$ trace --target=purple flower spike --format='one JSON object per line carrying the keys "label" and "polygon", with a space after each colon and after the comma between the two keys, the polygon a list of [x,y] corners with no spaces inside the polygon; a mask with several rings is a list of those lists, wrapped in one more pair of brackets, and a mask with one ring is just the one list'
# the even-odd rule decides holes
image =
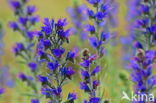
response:
{"label": "purple flower spike", "polygon": [[[42,94],[46,96],[46,98],[50,99],[51,100],[49,103],[52,101],[56,103],[62,102],[62,91],[63,93],[62,87],[65,83],[67,81],[72,79],[72,77],[75,73],[75,72],[72,67],[67,67],[68,62],[70,61],[74,61],[74,60],[76,56],[76,52],[72,50],[71,52],[70,49],[66,56],[64,56],[65,52],[65,48],[63,48],[63,44],[67,41],[67,43],[69,43],[70,29],[66,29],[66,31],[64,28],[67,24],[66,19],[60,19],[56,22],[52,19],[45,18],[44,21],[44,26],[42,26],[41,31],[40,30],[37,34],[38,41],[39,40],[37,48],[38,53],[39,61],[43,61],[47,64],[47,68],[51,71],[45,71],[47,75],[45,76],[43,76],[39,75],[39,82],[40,80],[42,84],[42,88],[41,90]],[[70,98],[69,102],[70,100],[72,103],[75,99],[75,96],[74,98]],[[72,93],[71,95],[68,97],[72,97]]]}

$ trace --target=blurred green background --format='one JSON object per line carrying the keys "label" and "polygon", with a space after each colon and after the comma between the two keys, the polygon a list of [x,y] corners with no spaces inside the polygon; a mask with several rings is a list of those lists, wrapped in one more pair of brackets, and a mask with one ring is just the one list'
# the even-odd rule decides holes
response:
{"label": "blurred green background", "polygon": [[[20,81],[16,78],[16,74],[21,71],[23,71],[28,72],[24,65],[18,64],[17,61],[11,51],[11,49],[15,42],[21,41],[22,37],[17,33],[13,32],[12,30],[8,28],[8,22],[14,20],[15,18],[11,9],[8,4],[8,0],[0,0],[0,21],[3,25],[5,30],[5,35],[4,39],[5,47],[4,49],[5,53],[2,59],[2,64],[4,65],[8,65],[15,81],[15,87],[13,88],[8,88],[6,89],[6,93],[1,97],[0,98],[0,103],[29,103],[30,101],[30,97],[26,97],[22,95],[20,95],[26,91],[30,91],[30,88],[27,87],[26,84]],[[102,88],[104,92],[104,97],[112,101],[112,103],[127,103],[126,101],[122,101],[121,99],[122,91],[126,89],[127,88],[119,77],[119,74],[124,73],[128,78],[128,74],[127,71],[123,68],[121,59],[122,57],[122,46],[117,44],[112,46],[108,45],[107,47],[108,51],[108,54],[105,61],[103,61],[108,63],[107,67],[102,69],[106,72],[102,79],[103,83],[104,84]],[[70,5],[70,7],[73,5],[71,0],[31,0],[30,4],[36,5],[37,9],[38,8],[37,12],[40,16],[41,21],[44,17],[55,18],[59,18],[64,17],[69,18],[69,17],[66,10]],[[127,10],[126,1],[128,0],[115,0],[118,4],[118,13],[116,17],[117,22],[118,20],[118,24],[117,26],[114,30],[118,35],[116,39],[120,40],[119,39],[119,37],[123,35],[127,35],[127,33],[126,26],[127,28],[126,15]],[[70,83],[64,86],[65,93],[63,94],[64,98],[66,98],[68,93],[73,91],[77,93],[78,94],[78,98],[80,98],[80,101],[76,101],[76,103],[82,103],[82,99],[86,96],[79,88],[79,77],[75,76],[75,81],[77,82]],[[75,43],[76,44],[81,45],[80,41],[78,41],[73,35],[71,43],[72,44],[67,47],[69,48],[73,47]],[[35,27],[38,31],[40,28],[41,22]],[[79,0],[81,5],[81,3],[83,3],[87,4],[85,0]],[[82,47],[87,47],[88,43],[84,43]],[[70,23],[69,19],[68,20]]]}

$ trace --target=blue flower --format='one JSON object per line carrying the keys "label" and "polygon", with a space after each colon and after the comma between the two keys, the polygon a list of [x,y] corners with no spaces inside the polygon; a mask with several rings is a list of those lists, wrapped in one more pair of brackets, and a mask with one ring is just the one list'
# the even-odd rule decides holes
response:
{"label": "blue flower", "polygon": [[60,28],[61,28],[67,25],[67,23],[66,18],[62,18],[64,19],[59,19],[57,23],[56,24],[57,27]]}
{"label": "blue flower", "polygon": [[150,20],[148,19],[150,18],[142,18],[144,19],[140,19],[136,21],[139,27],[141,26],[142,27],[146,27],[146,25],[148,25]]}
{"label": "blue flower", "polygon": [[10,29],[11,27],[14,31],[19,30],[19,27],[17,23],[15,22],[11,22],[9,23]]}
{"label": "blue flower", "polygon": [[41,92],[42,94],[47,96],[47,97],[51,95],[52,95],[52,89],[48,88],[44,87],[46,88],[41,88]]}
{"label": "blue flower", "polygon": [[16,44],[13,48],[13,53],[14,51],[15,55],[18,55],[21,51],[25,50],[25,48],[23,44],[21,43],[16,43]]}
{"label": "blue flower", "polygon": [[44,25],[46,25],[42,27],[42,31],[47,35],[48,35],[52,34],[54,25],[54,20],[52,20],[54,19],[50,20],[47,18],[44,19]]}
{"label": "blue flower", "polygon": [[39,20],[39,16],[32,16],[29,18],[29,22],[30,21],[32,25],[36,25],[34,24],[37,23]]}
{"label": "blue flower", "polygon": [[86,79],[90,78],[90,75],[88,71],[86,70],[81,69],[81,74],[84,79]]}
{"label": "blue flower", "polygon": [[106,41],[109,37],[110,35],[107,33],[102,32],[101,34],[101,38],[99,38],[103,41]]}
{"label": "blue flower", "polygon": [[94,11],[90,9],[87,9],[87,13],[90,18],[94,18],[95,16]]}
{"label": "blue flower", "polygon": [[100,70],[101,69],[100,66],[96,66],[91,73],[91,75],[96,75],[96,72],[97,74]]}
{"label": "blue flower", "polygon": [[31,62],[27,64],[29,65],[28,66],[31,70],[32,71],[34,72],[34,70],[35,72],[38,66],[35,62]]}
{"label": "blue flower", "polygon": [[149,13],[150,9],[151,8],[147,5],[141,5],[141,11],[144,13]]}
{"label": "blue flower", "polygon": [[43,85],[48,83],[49,80],[48,77],[39,75],[38,78],[40,82],[42,82]]}
{"label": "blue flower", "polygon": [[20,21],[18,22],[25,26],[25,24],[26,26],[28,22],[28,18],[26,17],[19,17],[18,21]]}
{"label": "blue flower", "polygon": [[77,29],[82,28],[81,25],[82,27],[82,22],[86,20],[87,19],[87,15],[85,14],[86,6],[84,5],[77,5],[77,4],[72,8],[68,8],[68,12],[71,18],[73,23],[76,28]]}
{"label": "blue flower", "polygon": [[63,88],[60,87],[52,89],[53,94],[57,96],[58,96],[62,93],[62,89]]}
{"label": "blue flower", "polygon": [[94,25],[88,25],[90,24],[86,25],[86,30],[90,32],[92,34],[96,33],[95,32],[95,28]]}
{"label": "blue flower", "polygon": [[19,73],[18,76],[22,81],[25,81],[29,78],[23,73]]}
{"label": "blue flower", "polygon": [[91,37],[89,38],[90,44],[93,48],[98,48],[102,45],[102,41],[97,39],[96,37]]}
{"label": "blue flower", "polygon": [[107,4],[102,4],[100,8],[102,12],[106,12],[109,8],[109,5]]}
{"label": "blue flower", "polygon": [[90,92],[91,91],[88,85],[84,82],[80,82],[80,89],[84,90],[86,92]]}
{"label": "blue flower", "polygon": [[46,49],[51,47],[52,45],[50,40],[41,40],[41,41]]}
{"label": "blue flower", "polygon": [[96,5],[102,0],[87,0],[90,4]]}
{"label": "blue flower", "polygon": [[64,54],[65,50],[64,48],[59,48],[61,49],[53,49],[52,52],[54,56],[59,57],[60,57]]}
{"label": "blue flower", "polygon": [[48,56],[47,55],[43,50],[38,50],[38,54],[40,57],[40,59],[44,59]]}
{"label": "blue flower", "polygon": [[99,87],[100,82],[98,80],[94,80],[93,83],[93,88],[96,89],[97,89],[98,85]]}
{"label": "blue flower", "polygon": [[70,102],[74,102],[72,101],[76,100],[76,98],[77,98],[75,93],[69,93],[68,96],[68,98],[67,98]]}
{"label": "blue flower", "polygon": [[74,62],[74,60],[76,56],[76,51],[68,51],[66,58],[66,60],[68,60],[72,62]]}
{"label": "blue flower", "polygon": [[5,91],[5,89],[4,88],[0,88],[0,95],[2,95]]}
{"label": "blue flower", "polygon": [[90,98],[90,102],[88,103],[100,103],[100,98],[96,97],[92,97],[94,98]]}
{"label": "blue flower", "polygon": [[31,103],[39,103],[39,100],[37,99],[33,99],[32,98]]}
{"label": "blue flower", "polygon": [[100,11],[96,13],[95,16],[97,19],[101,21],[102,20],[106,17],[107,14]]}
{"label": "blue flower", "polygon": [[60,30],[58,31],[58,35],[59,35],[61,39],[69,39],[67,38],[71,35],[70,34],[71,29],[67,29],[66,31],[62,30]]}
{"label": "blue flower", "polygon": [[135,42],[135,44],[134,44],[137,49],[143,49],[143,47],[141,43],[139,42]]}
{"label": "blue flower", "polygon": [[64,74],[64,76],[69,78],[70,80],[71,78],[71,76],[76,73],[75,72],[72,68],[73,67],[62,67],[64,68],[60,68],[60,71],[63,76]]}
{"label": "blue flower", "polygon": [[81,66],[85,68],[88,68],[90,66],[91,62],[89,60],[85,60],[79,64],[81,65]]}
{"label": "blue flower", "polygon": [[47,66],[50,70],[54,71],[59,67],[59,63],[57,62],[49,62],[47,65]]}
{"label": "blue flower", "polygon": [[34,32],[32,31],[28,31],[30,32],[27,32],[26,36],[29,40],[33,40],[34,34]]}
{"label": "blue flower", "polygon": [[15,10],[16,10],[20,8],[21,8],[21,3],[18,1],[11,1],[10,3],[12,8]]}
{"label": "blue flower", "polygon": [[27,14],[30,15],[32,15],[35,11],[36,13],[36,7],[34,6],[27,6]]}

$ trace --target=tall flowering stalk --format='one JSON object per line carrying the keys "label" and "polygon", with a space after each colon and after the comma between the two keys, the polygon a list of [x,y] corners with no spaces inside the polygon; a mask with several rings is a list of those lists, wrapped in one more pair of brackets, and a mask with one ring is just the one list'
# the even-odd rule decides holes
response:
{"label": "tall flowering stalk", "polygon": [[27,82],[28,86],[31,87],[34,93],[32,94],[34,99],[31,100],[32,103],[39,103],[39,93],[37,85],[36,86],[37,80],[36,78],[38,70],[38,66],[35,59],[34,52],[34,47],[35,43],[34,38],[34,33],[35,33],[32,29],[35,24],[37,23],[39,18],[34,14],[36,11],[36,7],[31,5],[28,5],[28,0],[10,0],[9,3],[11,6],[15,15],[16,19],[15,21],[11,21],[9,24],[10,28],[14,30],[12,31],[16,31],[19,32],[22,37],[23,35],[23,41],[16,43],[14,47],[13,48],[13,52],[15,55],[16,56],[22,58],[22,59],[20,62],[25,64],[31,70],[32,74],[33,75],[29,76],[24,73],[19,73],[19,77],[22,81]]}
{"label": "tall flowering stalk", "polygon": [[110,34],[108,28],[105,27],[108,27],[109,15],[112,9],[110,2],[111,1],[105,2],[107,1],[97,0],[87,0],[87,2],[93,6],[93,9],[87,8],[87,11],[86,11],[89,18],[88,23],[91,23],[86,25],[85,24],[85,29],[89,34],[88,36],[90,45],[94,48],[96,52],[95,54],[91,54],[88,49],[85,49],[82,54],[82,62],[80,63],[82,70],[81,68],[81,73],[83,81],[83,82],[80,83],[80,88],[89,94],[89,99],[84,101],[86,103],[102,103],[104,99],[103,97],[99,97],[98,93],[97,95],[98,90],[99,89],[97,89],[100,84],[100,80],[98,80],[97,75],[100,72],[101,68],[100,64],[100,60],[104,55],[105,51],[104,46],[104,44],[106,44],[110,38]]}
{"label": "tall flowering stalk", "polygon": [[[156,8],[155,6],[156,4],[154,0],[133,0],[129,3],[131,7],[132,4],[132,8],[130,7],[129,11],[129,15],[128,15],[130,19],[129,19],[131,23],[131,25],[130,30],[132,31],[131,33],[135,40],[137,40],[141,42],[146,50],[148,50],[154,46],[155,46],[156,36],[156,22],[155,17],[156,19],[156,14],[155,12]],[[131,12],[133,11],[135,10],[135,12]]]}
{"label": "tall flowering stalk", "polygon": [[[3,52],[3,43],[2,38],[3,40],[3,31],[1,23],[0,25],[0,59],[1,61],[1,56]],[[1,87],[1,84],[0,87],[0,94],[1,96],[4,92],[4,88]],[[0,69],[2,69],[1,65],[2,65],[0,61]],[[1,73],[0,75],[2,75]],[[1,77],[0,79],[2,79]]]}
{"label": "tall flowering stalk", "polygon": [[[76,52],[75,50],[71,50],[66,53],[68,54],[65,54],[66,51],[64,47],[63,49],[63,44],[68,43],[69,43],[70,29],[65,29],[65,27],[67,24],[66,19],[64,18],[57,20],[59,21],[54,21],[54,19],[51,19],[45,18],[43,23],[45,24],[43,25],[41,31],[37,33],[38,39],[38,46],[37,51],[39,59],[39,62],[44,63],[47,65],[47,71],[45,74],[37,76],[42,84],[42,90],[41,88],[42,94],[46,96],[46,98],[50,99],[50,103],[61,103],[63,102],[62,97],[63,92],[62,88],[67,81],[72,79],[72,77],[75,72],[72,67],[68,66],[69,63],[72,62],[74,63],[74,60],[76,56]],[[74,101],[76,98],[76,94],[74,93],[69,93],[66,103],[74,103]]]}
{"label": "tall flowering stalk", "polygon": [[[135,12],[130,12],[131,16],[133,22],[130,24],[133,24],[130,29],[132,32],[131,36],[132,35],[134,37],[134,41],[138,41],[135,43],[136,51],[137,51],[136,54],[131,61],[130,67],[132,68],[131,76],[132,80],[134,83],[134,90],[136,94],[140,93],[141,94],[150,94],[155,86],[155,82],[156,78],[155,75],[153,75],[152,71],[154,63],[156,59],[156,51],[152,50],[152,46],[153,48],[155,46],[156,36],[156,22],[155,17],[156,19],[156,12],[155,14],[156,8],[156,1],[154,0],[133,0],[129,3],[134,5],[133,6],[132,9],[130,4],[130,11],[135,10]],[[144,102],[144,103],[149,102],[147,98],[143,98],[143,99],[139,101],[135,100],[133,101],[137,103]],[[154,101],[154,97],[153,97],[151,101]]]}
{"label": "tall flowering stalk", "polygon": [[2,61],[2,57],[4,54],[4,49],[3,51],[4,47],[4,41],[3,43],[4,31],[2,25],[3,24],[0,24],[0,95],[4,93],[6,87],[10,87],[10,88],[14,86],[14,83],[11,77],[11,75],[9,71],[9,68],[7,66],[3,65],[3,63],[1,61]]}
{"label": "tall flowering stalk", "polygon": [[74,34],[77,34],[81,36],[79,36],[81,40],[86,40],[87,38],[87,32],[83,29],[85,25],[85,22],[87,19],[88,18],[86,14],[86,9],[87,9],[85,5],[83,4],[79,5],[78,1],[76,0],[77,1],[74,0],[73,5],[73,7],[69,7],[67,10],[68,13],[71,19],[72,23],[74,27],[73,28]]}

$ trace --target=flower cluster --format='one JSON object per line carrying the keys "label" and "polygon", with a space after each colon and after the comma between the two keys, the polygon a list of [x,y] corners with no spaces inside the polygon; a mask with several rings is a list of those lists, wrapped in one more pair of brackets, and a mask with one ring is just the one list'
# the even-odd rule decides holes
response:
{"label": "flower cluster", "polygon": [[[153,75],[152,68],[153,70],[153,65],[156,59],[156,52],[150,49],[154,46],[155,46],[156,34],[156,19],[155,21],[156,15],[154,11],[156,10],[155,6],[156,2],[152,0],[133,0],[129,2],[129,13],[128,17],[130,22],[130,34],[133,38],[132,42],[133,41],[137,41],[135,44],[136,50],[136,54],[131,61],[130,67],[132,68],[131,77],[134,83],[135,83],[134,87],[134,91],[137,93],[147,94],[151,93],[155,85],[155,75]],[[145,100],[141,101],[144,102],[145,102]]]}
{"label": "flower cluster", "polygon": [[152,73],[153,65],[156,60],[156,51],[152,51],[152,50],[145,51],[141,48],[138,48],[137,51],[136,56],[131,60],[131,64],[130,65],[132,69],[132,73],[131,74],[132,80],[135,84],[134,88],[136,93],[143,93],[147,94],[151,92],[151,91],[154,87],[156,84],[155,80],[156,80],[155,74],[154,76]]}
{"label": "flower cluster", "polygon": [[[135,40],[139,40],[146,48],[144,49],[148,49],[154,46],[155,46],[156,38],[156,16],[155,9],[156,11],[155,5],[155,1],[145,0],[146,1],[142,0],[132,0],[130,3],[130,8],[129,12],[130,12],[128,16],[129,16],[130,20],[132,21],[130,29],[131,33],[135,39]],[[132,11],[137,11],[135,12]],[[131,6],[132,5],[134,6]]]}
{"label": "flower cluster", "polygon": [[11,88],[12,87],[14,86],[14,83],[12,79],[11,75],[9,71],[9,68],[8,67],[3,65],[1,61],[2,61],[1,55],[2,56],[4,52],[3,49],[4,45],[3,40],[4,33],[2,25],[0,23],[0,95],[4,93],[5,89],[4,87],[6,87],[6,86]]}
{"label": "flower cluster", "polygon": [[[2,25],[0,23],[0,55],[2,55],[3,51],[3,44],[2,40],[3,38],[3,34]],[[0,95],[4,93],[4,87],[3,89],[0,85]],[[0,61],[0,66],[1,66],[1,62]],[[1,61],[1,57],[0,59]],[[0,68],[1,70],[1,67]],[[0,73],[0,75],[1,75],[1,74]]]}
{"label": "flower cluster", "polygon": [[33,26],[37,23],[39,19],[38,16],[34,15],[34,14],[36,11],[36,7],[31,5],[27,5],[28,1],[29,0],[12,0],[8,3],[10,4],[12,9],[13,9],[14,13],[17,18],[17,19],[18,20],[9,22],[9,24],[10,28],[14,30],[14,31],[18,31],[24,38],[24,42],[20,42],[16,43],[16,44],[13,49],[14,54],[17,56],[18,56],[22,57],[25,61],[26,62],[30,60],[30,58],[32,58],[31,52],[33,51],[32,49],[34,45],[34,41],[33,40],[35,32],[35,31],[32,30]]}
{"label": "flower cluster", "polygon": [[109,31],[104,29],[104,28],[108,18],[108,14],[111,10],[111,8],[110,4],[105,2],[101,0],[88,0],[88,4],[89,2],[95,9],[95,11],[89,8],[87,8],[87,14],[89,18],[90,21],[94,23],[92,24],[87,24],[85,27],[86,31],[90,33],[91,34],[89,38],[90,45],[94,48],[95,48],[99,56],[102,56],[104,53],[104,49],[103,44],[107,42],[110,37],[109,33],[107,32]]}
{"label": "flower cluster", "polygon": [[[41,31],[39,31],[37,35],[39,43],[38,41],[38,45],[37,50],[39,61],[39,62],[44,63],[47,65],[48,73],[47,71],[46,75],[40,75],[38,76],[39,80],[42,84],[42,90],[41,88],[42,94],[46,96],[46,98],[49,98],[51,102],[57,103],[61,103],[62,101],[62,87],[66,81],[70,80],[75,72],[72,67],[68,66],[69,61],[70,62],[74,62],[75,56],[76,58],[76,53],[75,49],[68,51],[66,55],[65,52],[66,52],[62,45],[66,42],[67,43],[69,43],[70,29],[65,29],[65,27],[67,24],[67,22],[65,18],[59,19],[58,21],[54,21],[54,19],[51,19],[45,18],[43,24],[44,22],[44,26],[42,26]],[[69,103],[73,103],[76,98],[76,95],[73,93],[69,93],[67,100]]]}
{"label": "flower cluster", "polygon": [[38,22],[39,18],[39,17],[34,14],[36,11],[36,7],[32,5],[28,5],[28,0],[10,0],[9,3],[11,7],[12,8],[14,13],[17,18],[15,21],[8,22],[11,29],[13,29],[13,31],[15,31],[19,32],[24,39],[24,41],[16,43],[14,47],[13,48],[13,53],[17,56],[21,57],[23,59],[20,62],[24,63],[32,72],[32,76],[27,76],[27,75],[23,73],[19,73],[18,77],[23,81],[27,82],[28,86],[30,86],[34,92],[37,98],[33,99],[32,98],[32,103],[40,103],[38,102],[34,102],[34,100],[37,100],[39,96],[38,93],[36,82],[37,82],[36,77],[38,71],[36,69],[38,68],[34,55],[34,51],[33,49],[35,44],[34,41],[34,37],[35,31],[32,30],[33,26]]}
{"label": "flower cluster", "polygon": [[82,62],[80,64],[82,68],[81,71],[83,82],[80,83],[80,88],[89,94],[89,100],[86,100],[83,102],[88,103],[99,103],[104,100],[103,99],[103,98],[97,95],[97,88],[100,84],[100,80],[99,80],[95,77],[101,69],[101,66],[96,62],[103,56],[105,52],[105,50],[103,46],[106,42],[107,43],[110,38],[110,34],[108,28],[107,28],[111,10],[112,10],[111,6],[111,2],[109,0],[108,2],[100,0],[88,0],[86,1],[94,7],[93,9],[87,8],[86,11],[87,15],[89,18],[88,22],[91,24],[86,24],[84,28],[85,28],[85,31],[87,31],[89,35],[88,36],[90,45],[96,50],[96,54],[91,55],[88,49],[85,49],[83,52]]}
{"label": "flower cluster", "polygon": [[97,95],[96,91],[98,86],[99,86],[100,82],[99,80],[93,79],[98,73],[99,71],[100,73],[101,67],[99,65],[95,64],[95,60],[97,59],[97,55],[91,55],[87,49],[86,48],[83,52],[82,62],[80,64],[82,69],[81,70],[81,74],[83,81],[84,82],[80,82],[80,89],[85,90],[83,91],[89,94],[89,98],[88,102],[86,99],[84,102],[85,103],[100,103],[100,97],[97,97]]}
{"label": "flower cluster", "polygon": [[73,28],[74,34],[76,34],[80,35],[80,39],[85,40],[87,39],[87,34],[84,30],[83,28],[84,28],[85,23],[84,23],[87,19],[86,10],[86,6],[84,4],[80,5],[78,5],[78,2],[74,2],[74,6],[69,8],[68,8],[67,12],[68,10],[68,14],[69,14],[71,19],[74,26]]}

